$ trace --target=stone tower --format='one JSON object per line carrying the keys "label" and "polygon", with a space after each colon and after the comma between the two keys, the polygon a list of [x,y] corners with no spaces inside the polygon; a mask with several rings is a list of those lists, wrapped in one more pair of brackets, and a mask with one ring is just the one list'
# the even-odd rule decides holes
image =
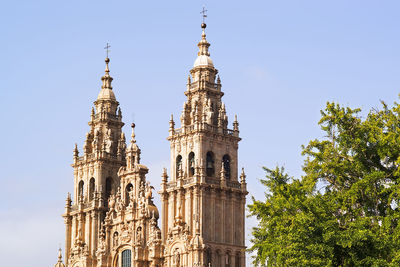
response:
{"label": "stone tower", "polygon": [[162,202],[162,238],[165,246],[164,255],[164,266],[245,266],[245,204],[247,191],[244,172],[239,179],[237,150],[240,139],[237,118],[233,123],[233,129],[228,129],[228,121],[225,104],[220,100],[224,94],[221,90],[221,81],[210,57],[208,49],[210,45],[207,41],[205,32],[206,24],[202,23],[202,40],[198,43],[199,51],[187,81],[186,100],[180,117],[181,127],[176,129],[172,116],[170,122],[169,137],[171,153],[170,180],[164,171],[160,194]]}
{"label": "stone tower", "polygon": [[121,130],[123,124],[121,111],[118,107],[119,104],[116,99],[111,84],[113,79],[109,73],[109,58],[105,59],[106,64],[105,75],[101,78],[102,82],[101,90],[94,104],[96,108],[92,108],[91,117],[89,122],[90,130],[86,135],[86,139],[83,146],[83,155],[79,156],[77,145],[75,147],[72,166],[74,170],[74,197],[73,202],[69,195],[66,202],[64,218],[66,226],[65,254],[66,266],[72,266],[71,262],[79,261],[84,266],[91,266],[96,253],[101,223],[104,219],[107,208],[108,199],[116,190],[119,185],[120,179],[117,174],[120,167],[125,165],[125,137]]}
{"label": "stone tower", "polygon": [[[153,201],[153,187],[146,181],[147,167],[141,163],[141,151],[136,141],[133,124],[129,146],[122,131],[123,124],[121,111],[111,86],[112,78],[109,73],[109,58],[105,59],[106,65],[105,74],[102,78],[102,87],[92,110],[89,124],[90,128],[83,145],[83,153],[80,155],[76,144],[73,155],[74,183],[73,200],[69,193],[66,202],[64,217],[66,228],[65,253],[65,266],[70,267],[190,267],[194,266],[237,267],[245,267],[245,217],[246,185],[244,172],[238,174],[238,159],[239,125],[235,116],[232,129],[228,129],[228,119],[225,106],[222,100],[221,81],[210,57],[205,31],[207,25],[203,24],[198,56],[190,73],[185,94],[187,98],[182,111],[180,128],[176,128],[172,116],[170,121],[169,134],[171,153],[170,180],[164,168],[160,193],[162,204],[162,228],[158,227],[159,212]],[[56,266],[62,266],[61,251]]]}

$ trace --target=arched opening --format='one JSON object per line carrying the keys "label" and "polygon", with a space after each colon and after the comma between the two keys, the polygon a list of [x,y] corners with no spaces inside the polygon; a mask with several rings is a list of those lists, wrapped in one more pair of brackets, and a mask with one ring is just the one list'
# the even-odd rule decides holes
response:
{"label": "arched opening", "polygon": [[227,253],[226,251],[225,258],[225,267],[231,267],[231,262],[229,250]]}
{"label": "arched opening", "polygon": [[89,200],[92,200],[94,198],[95,186],[95,179],[93,177],[90,179],[89,188]]}
{"label": "arched opening", "polygon": [[211,177],[215,175],[214,159],[214,155],[213,152],[209,151],[206,155],[206,175],[209,177]]}
{"label": "arched opening", "polygon": [[178,155],[176,159],[176,177],[179,177],[179,171],[182,167],[182,156],[180,155]]}
{"label": "arched opening", "polygon": [[229,155],[225,154],[227,155],[224,155],[222,160],[223,162],[223,166],[225,174],[225,178],[226,180],[230,180],[231,176],[231,165],[230,167],[231,161]]}
{"label": "arched opening", "polygon": [[220,267],[222,266],[221,261],[222,261],[221,252],[222,251],[218,250],[216,252],[216,267]]}
{"label": "arched opening", "polygon": [[84,182],[81,180],[78,185],[78,196],[79,198],[84,195]]}
{"label": "arched opening", "polygon": [[113,178],[109,177],[107,178],[106,179],[105,187],[105,191],[104,195],[105,193],[104,197],[105,195],[104,201],[105,203],[104,204],[107,208],[108,204],[108,200],[112,192],[112,179]]}
{"label": "arched opening", "polygon": [[131,192],[133,189],[133,185],[130,183],[126,186],[125,191],[125,202],[126,200],[125,204],[128,206],[130,202],[130,196]]}
{"label": "arched opening", "polygon": [[131,255],[131,250],[127,249],[123,251],[122,252],[121,263],[121,267],[131,267],[131,260],[132,262]]}
{"label": "arched opening", "polygon": [[205,260],[206,266],[212,266],[212,255],[211,250],[209,247],[206,251]]}
{"label": "arched opening", "polygon": [[240,252],[237,252],[235,258],[235,267],[241,267],[240,256]]}
{"label": "arched opening", "polygon": [[189,154],[188,161],[189,165],[188,163],[189,169],[189,176],[194,176],[195,172],[195,156],[194,152],[190,152]]}

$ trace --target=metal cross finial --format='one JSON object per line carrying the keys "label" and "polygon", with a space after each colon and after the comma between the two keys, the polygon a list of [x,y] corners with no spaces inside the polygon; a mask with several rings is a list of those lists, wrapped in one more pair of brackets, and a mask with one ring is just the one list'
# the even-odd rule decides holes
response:
{"label": "metal cross finial", "polygon": [[202,15],[203,19],[203,23],[205,23],[205,19],[207,16],[207,14],[206,14],[208,10],[205,9],[205,6],[203,6],[203,10],[200,12]]}
{"label": "metal cross finial", "polygon": [[112,47],[108,44],[110,43],[107,43],[106,47],[103,48],[106,49],[106,56],[108,59],[109,52],[110,52],[109,48]]}

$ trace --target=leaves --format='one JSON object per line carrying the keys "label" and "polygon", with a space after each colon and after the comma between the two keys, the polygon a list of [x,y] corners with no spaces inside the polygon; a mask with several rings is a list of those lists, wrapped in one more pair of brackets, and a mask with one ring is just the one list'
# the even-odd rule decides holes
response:
{"label": "leaves", "polygon": [[265,169],[267,178],[260,180],[267,190],[265,202],[254,200],[249,206],[251,215],[256,216],[259,221],[258,227],[254,228],[251,251],[256,253],[253,264],[263,266],[397,266],[400,262],[399,189],[400,139],[400,107],[396,102],[390,110],[386,104],[382,102],[382,110],[371,110],[364,120],[359,115],[361,110],[346,108],[334,103],[327,103],[325,110],[321,112],[320,126],[326,137],[322,140],[311,140],[307,146],[303,146],[302,154],[306,157],[303,168],[305,175],[299,179],[288,177],[283,168]]}

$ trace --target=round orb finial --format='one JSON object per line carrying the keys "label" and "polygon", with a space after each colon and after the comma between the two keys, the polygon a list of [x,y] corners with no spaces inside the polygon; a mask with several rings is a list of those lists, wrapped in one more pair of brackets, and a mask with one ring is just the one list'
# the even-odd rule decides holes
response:
{"label": "round orb finial", "polygon": [[132,123],[131,126],[133,128],[135,128],[135,123]]}
{"label": "round orb finial", "polygon": [[107,57],[106,56],[105,62],[108,63],[110,62],[110,59]]}
{"label": "round orb finial", "polygon": [[203,22],[201,25],[201,28],[205,29],[207,25]]}

